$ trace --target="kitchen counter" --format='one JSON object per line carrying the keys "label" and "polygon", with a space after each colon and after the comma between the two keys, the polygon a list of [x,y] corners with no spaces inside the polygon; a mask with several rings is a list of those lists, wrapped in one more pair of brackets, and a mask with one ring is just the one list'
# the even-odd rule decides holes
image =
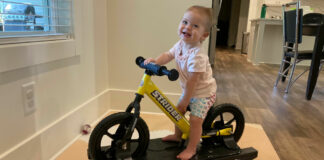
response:
{"label": "kitchen counter", "polygon": [[[261,63],[276,64],[280,64],[281,62],[283,51],[283,31],[282,33],[283,28],[281,19],[264,19],[258,18],[260,19],[255,19],[251,20],[251,30],[249,40],[248,49],[248,53],[247,60],[256,65]],[[303,36],[303,42],[299,46],[299,50],[312,50],[314,45],[314,37]],[[301,65],[306,65],[310,63],[305,61],[301,63]]]}

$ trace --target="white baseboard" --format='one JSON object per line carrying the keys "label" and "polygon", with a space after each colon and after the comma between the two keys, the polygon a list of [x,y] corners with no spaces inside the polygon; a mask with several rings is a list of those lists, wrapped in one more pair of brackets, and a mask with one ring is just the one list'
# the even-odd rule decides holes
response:
{"label": "white baseboard", "polygon": [[[127,107],[135,98],[135,91],[131,90],[108,89],[93,97],[66,114],[55,121],[21,142],[0,155],[0,160],[15,160],[19,159],[34,160],[43,160],[54,159],[73,143],[80,137],[81,126],[85,124],[91,124],[92,126],[102,119],[109,111],[116,110],[124,111]],[[157,113],[157,114],[161,113],[160,109],[156,107],[154,103],[149,98],[145,96],[141,104],[141,111],[143,112]],[[174,93],[164,93],[172,102],[176,103],[181,95]]]}
{"label": "white baseboard", "polygon": [[[83,135],[80,132],[74,139],[67,144],[61,149],[53,156],[52,155],[52,159],[51,157],[50,160],[54,160],[60,155],[69,147]],[[96,120],[89,125],[92,127],[92,128],[104,118],[105,118],[108,113],[112,111],[110,110],[109,110],[101,116]]]}
{"label": "white baseboard", "polygon": [[81,126],[85,124],[90,124],[108,111],[110,101],[109,95],[109,91],[108,89],[104,91],[86,101],[82,104],[76,107],[72,110],[37,132],[32,135],[0,155],[0,160],[40,160],[48,160],[55,155],[63,148],[77,137],[80,136]]}

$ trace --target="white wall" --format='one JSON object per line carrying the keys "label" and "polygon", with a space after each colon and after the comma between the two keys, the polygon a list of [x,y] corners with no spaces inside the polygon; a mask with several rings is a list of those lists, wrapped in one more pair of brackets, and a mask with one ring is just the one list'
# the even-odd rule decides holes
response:
{"label": "white wall", "polygon": [[[107,28],[107,0],[85,1],[75,0],[75,9],[75,49],[79,55],[64,59],[8,71],[0,73],[0,124],[1,128],[0,139],[0,159],[7,160],[40,160],[38,159],[48,160],[68,143],[72,141],[75,137],[79,135],[81,125],[85,123],[90,123],[106,112],[109,105],[109,97],[107,93],[108,83]],[[29,115],[24,115],[21,85],[32,81],[35,82],[36,111]],[[27,45],[26,50],[32,48]],[[24,54],[24,52],[20,52],[19,54]]]}
{"label": "white wall", "polygon": [[239,22],[239,18],[241,17],[240,13],[241,3],[242,0],[233,0],[231,4],[231,10],[230,21],[229,28],[228,39],[228,43],[227,41],[228,46],[232,46],[236,44],[238,31]]}
{"label": "white wall", "polygon": [[242,33],[247,31],[248,17],[249,11],[250,5],[249,7],[250,1],[251,0],[241,0],[240,10],[239,19],[239,24],[237,33],[235,49],[241,49],[242,41]]}
{"label": "white wall", "polygon": [[[109,85],[114,91],[113,98],[115,103],[111,106],[119,108],[125,108],[132,98],[138,86],[144,71],[135,65],[135,58],[138,56],[142,56],[145,58],[158,56],[161,53],[167,51],[178,41],[177,30],[179,23],[186,9],[192,5],[196,4],[211,7],[211,0],[175,0],[135,0],[110,0],[108,3],[108,34],[109,72],[110,78]],[[179,86],[179,82],[171,82],[167,80],[167,77],[155,77],[153,79],[158,87],[176,102],[181,90]],[[143,110],[150,111],[157,111],[149,102],[146,106],[145,103],[150,100],[146,98],[144,101],[144,105]],[[175,67],[174,62],[168,65],[169,68]],[[207,39],[205,42],[206,50],[208,49]]]}
{"label": "white wall", "polygon": [[[291,2],[295,0],[241,0],[241,4],[239,22],[238,32],[236,40],[236,49],[241,49],[242,37],[242,32],[246,32],[244,31],[250,32],[250,29],[251,25],[250,20],[258,18],[260,18],[262,4],[264,3],[272,5],[278,5]],[[309,6],[314,9],[314,12],[320,13],[324,13],[324,4],[323,0],[301,0],[301,5],[304,6]],[[278,10],[281,12],[281,7],[276,7],[276,9],[273,6],[273,10]],[[247,9],[249,10],[247,16],[244,11],[245,10]],[[246,23],[246,18],[248,18],[248,21],[246,25],[245,21]],[[277,14],[281,17],[281,13]],[[250,1],[250,4],[247,3],[247,1]],[[271,7],[270,10],[272,9]],[[244,25],[246,26],[241,26]]]}
{"label": "white wall", "polygon": [[249,14],[248,18],[247,31],[250,32],[251,24],[251,20],[254,19],[259,18],[260,16],[261,7],[264,1],[265,0],[250,0]]}
{"label": "white wall", "polygon": [[[194,4],[211,7],[211,0],[179,0],[175,1],[169,0],[162,1],[158,0],[105,0],[85,1],[75,0],[74,8],[75,14],[75,39],[73,40],[77,54],[69,58],[14,69],[0,73],[0,125],[2,126],[0,136],[0,160],[9,160],[25,159],[30,160],[47,160],[56,156],[68,144],[80,136],[80,128],[82,124],[94,122],[108,110],[113,108],[124,109],[133,97],[144,70],[138,68],[134,63],[136,56],[154,57],[170,48],[178,40],[177,29],[179,22],[186,8]],[[36,111],[29,115],[24,115],[21,85],[32,81],[35,82]],[[179,82],[169,82],[165,76],[161,78],[154,78],[156,84],[176,102],[180,92]],[[143,104],[143,111],[156,111],[146,98]],[[37,51],[37,47],[30,47],[25,44],[27,49]],[[14,54],[24,54],[22,51]],[[169,64],[170,68],[175,64]]]}
{"label": "white wall", "polygon": [[[258,18],[260,18],[262,4],[270,4],[274,5],[272,4],[278,5],[288,3],[293,1],[295,0],[250,0],[249,14],[248,18],[249,20],[247,26],[247,31],[250,32],[251,24],[250,20]],[[303,4],[303,0],[302,0],[302,4]]]}
{"label": "white wall", "polygon": [[301,5],[305,6],[309,6],[314,9],[314,12],[320,13],[324,14],[324,4],[323,0],[301,0]]}

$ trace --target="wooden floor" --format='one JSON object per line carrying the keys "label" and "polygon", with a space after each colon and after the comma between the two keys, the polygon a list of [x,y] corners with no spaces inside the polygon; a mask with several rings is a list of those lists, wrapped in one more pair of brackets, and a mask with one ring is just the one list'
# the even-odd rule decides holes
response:
{"label": "wooden floor", "polygon": [[[261,124],[279,156],[283,160],[322,160],[324,156],[323,147],[324,149],[324,71],[321,72],[311,101],[307,101],[305,97],[308,72],[295,82],[288,95],[284,93],[285,84],[279,84],[277,88],[273,88],[279,67],[278,65],[269,65],[265,64],[257,65],[253,65],[247,61],[246,55],[232,50],[224,49],[218,49],[216,53],[216,60],[214,70],[214,74],[218,84],[217,97],[217,103],[229,102],[238,105],[244,113],[246,121],[250,123],[256,123]],[[296,73],[299,73],[304,69],[298,68]]]}

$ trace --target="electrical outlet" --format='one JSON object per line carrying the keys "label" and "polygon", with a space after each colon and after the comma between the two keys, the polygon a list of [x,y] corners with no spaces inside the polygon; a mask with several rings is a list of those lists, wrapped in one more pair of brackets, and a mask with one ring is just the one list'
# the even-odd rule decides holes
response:
{"label": "electrical outlet", "polygon": [[28,115],[32,113],[36,110],[35,102],[35,98],[34,95],[35,97],[34,88],[35,82],[32,82],[24,84],[22,86],[22,92],[24,107],[24,111],[25,115]]}

